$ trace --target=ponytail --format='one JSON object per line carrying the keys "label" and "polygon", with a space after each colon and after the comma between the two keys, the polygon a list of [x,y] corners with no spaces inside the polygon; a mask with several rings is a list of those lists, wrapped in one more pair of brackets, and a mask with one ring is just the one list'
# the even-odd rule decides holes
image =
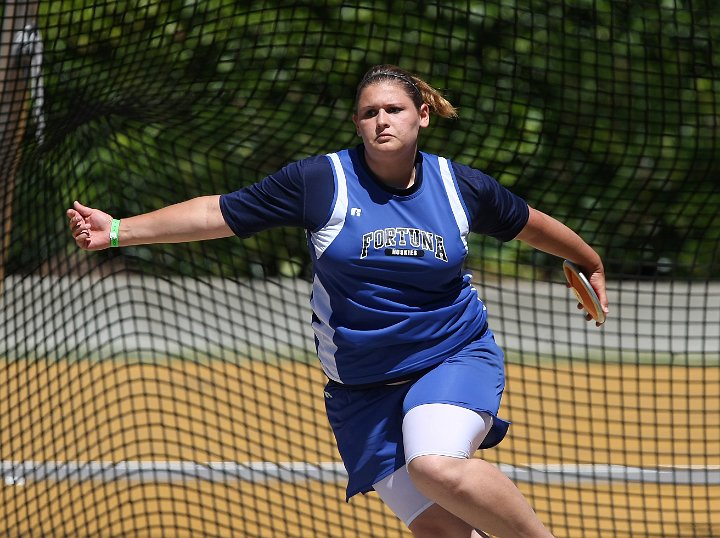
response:
{"label": "ponytail", "polygon": [[431,110],[434,113],[441,117],[448,118],[454,118],[458,117],[457,109],[437,90],[421,79],[413,75],[412,78],[421,93],[423,102],[427,104]]}

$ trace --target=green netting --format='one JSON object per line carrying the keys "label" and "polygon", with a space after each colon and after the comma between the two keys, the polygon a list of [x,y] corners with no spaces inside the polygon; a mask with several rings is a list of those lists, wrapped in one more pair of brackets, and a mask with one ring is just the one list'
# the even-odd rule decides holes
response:
{"label": "green netting", "polygon": [[203,194],[229,192],[256,181],[293,160],[354,145],[358,139],[350,119],[356,83],[376,63],[397,63],[441,89],[460,110],[459,120],[435,119],[421,140],[423,149],[484,170],[537,207],[570,225],[602,254],[608,272],[611,316],[601,331],[585,325],[564,285],[559,260],[513,243],[472,237],[469,264],[507,357],[509,382],[501,413],[514,421],[509,439],[484,455],[513,477],[556,536],[714,536],[720,532],[720,231],[720,5],[705,0],[612,1],[314,2],[7,0],[0,9],[0,216],[3,224],[0,332],[0,444],[2,531],[8,536],[395,536],[409,534],[373,494],[344,503],[344,474],[322,411],[323,376],[313,355],[308,298],[311,273],[303,230],[275,230],[247,239],[81,253],[72,242],[63,212],[75,199],[123,217]]}

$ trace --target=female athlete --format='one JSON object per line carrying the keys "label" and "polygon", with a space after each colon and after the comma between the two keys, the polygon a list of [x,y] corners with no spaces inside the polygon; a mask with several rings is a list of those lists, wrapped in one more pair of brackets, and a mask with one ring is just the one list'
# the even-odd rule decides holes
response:
{"label": "female athlete", "polygon": [[328,381],[324,391],[327,413],[348,475],[347,498],[374,490],[416,537],[470,538],[490,534],[500,537],[552,537],[516,486],[492,464],[473,455],[480,448],[490,448],[502,440],[510,424],[497,415],[505,383],[503,355],[488,324],[486,309],[464,268],[470,233],[486,234],[505,242],[514,239],[582,266],[608,312],[603,264],[598,254],[572,230],[528,204],[479,170],[418,150],[418,134],[430,124],[431,116],[455,117],[455,108],[424,80],[393,65],[379,65],[369,70],[358,85],[352,120],[362,141],[357,147],[296,161],[252,186],[224,195],[205,196],[121,220],[77,202],[67,212],[74,240],[81,249],[96,250],[117,246],[194,241],[237,235],[244,238],[270,227],[295,226],[306,229],[313,266],[312,321],[318,357]]}

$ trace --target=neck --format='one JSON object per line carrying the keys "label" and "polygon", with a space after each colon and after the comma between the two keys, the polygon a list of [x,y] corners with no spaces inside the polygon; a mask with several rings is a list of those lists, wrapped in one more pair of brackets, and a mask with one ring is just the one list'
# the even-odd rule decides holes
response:
{"label": "neck", "polygon": [[415,162],[417,149],[413,147],[413,151],[400,156],[396,154],[388,155],[373,155],[366,150],[365,153],[365,160],[367,165],[378,180],[390,187],[397,189],[406,189],[411,187],[415,182]]}

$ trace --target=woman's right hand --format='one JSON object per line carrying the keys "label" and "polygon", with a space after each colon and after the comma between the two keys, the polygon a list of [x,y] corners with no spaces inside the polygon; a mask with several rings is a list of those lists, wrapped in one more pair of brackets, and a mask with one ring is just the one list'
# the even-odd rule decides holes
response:
{"label": "woman's right hand", "polygon": [[101,250],[110,247],[110,229],[113,217],[99,210],[87,207],[75,200],[72,207],[66,211],[72,235],[78,247],[84,250]]}

